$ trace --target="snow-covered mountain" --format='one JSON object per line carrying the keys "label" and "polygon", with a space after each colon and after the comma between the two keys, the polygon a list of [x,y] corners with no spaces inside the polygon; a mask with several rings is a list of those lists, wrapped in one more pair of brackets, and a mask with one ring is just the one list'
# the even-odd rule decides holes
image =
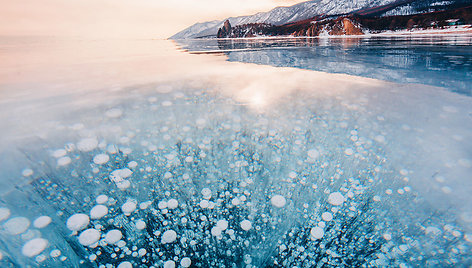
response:
{"label": "snow-covered mountain", "polygon": [[[348,13],[362,8],[371,7],[389,4],[395,2],[396,0],[317,0],[313,0],[286,7],[278,7],[266,12],[261,12],[250,16],[230,17],[228,19],[232,25],[239,25],[251,23],[268,23],[276,25],[280,25],[311,18],[323,14],[328,14],[326,15]],[[172,36],[171,39],[184,39],[201,37],[215,35],[226,19],[225,20],[198,23]]]}
{"label": "snow-covered mountain", "polygon": [[274,25],[280,25],[309,19],[321,15],[340,15],[354,12],[360,15],[380,16],[393,15],[405,15],[428,12],[452,8],[463,5],[470,5],[472,0],[313,0],[286,7],[278,7],[266,12],[262,12],[248,16],[231,17],[220,21],[216,20],[210,22],[198,23],[172,36],[171,39],[186,39],[215,36],[226,20],[229,20],[232,26],[242,25],[252,23],[266,23]]}

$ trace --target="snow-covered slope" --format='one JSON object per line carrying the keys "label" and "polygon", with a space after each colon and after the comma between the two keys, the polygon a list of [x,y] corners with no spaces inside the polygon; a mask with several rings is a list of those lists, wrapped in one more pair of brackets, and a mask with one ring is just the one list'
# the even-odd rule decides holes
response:
{"label": "snow-covered slope", "polygon": [[[355,10],[367,7],[371,7],[388,4],[397,1],[395,0],[317,0],[313,0],[286,7],[277,7],[268,12],[261,12],[254,15],[228,18],[232,25],[238,25],[250,23],[268,23],[278,25],[302,20],[323,14],[341,14],[351,12]],[[198,23],[172,36],[171,39],[182,39],[204,37],[204,36],[215,35],[226,19],[221,21],[214,21],[202,23]]]}

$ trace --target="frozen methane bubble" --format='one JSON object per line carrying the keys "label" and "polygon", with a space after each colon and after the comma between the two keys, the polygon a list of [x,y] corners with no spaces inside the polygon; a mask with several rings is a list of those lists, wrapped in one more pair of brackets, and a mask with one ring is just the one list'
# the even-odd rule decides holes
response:
{"label": "frozen methane bubble", "polygon": [[124,214],[128,216],[133,212],[136,210],[137,206],[137,202],[134,200],[130,200],[123,204],[121,208]]}
{"label": "frozen methane bubble", "polygon": [[67,152],[65,149],[60,149],[56,150],[52,153],[53,157],[58,158],[66,156]]}
{"label": "frozen methane bubble", "polygon": [[171,260],[169,260],[164,263],[164,268],[175,268],[175,262]]}
{"label": "frozen methane bubble", "polygon": [[326,212],[322,213],[322,218],[324,221],[328,221],[327,222],[332,220],[333,219],[333,215],[329,212]]}
{"label": "frozen methane bubble", "polygon": [[344,153],[349,156],[353,154],[354,153],[353,149],[349,148],[345,149]]}
{"label": "frozen methane bubble", "polygon": [[25,256],[29,257],[33,257],[39,254],[47,248],[48,244],[48,240],[41,238],[35,238],[25,243],[22,248],[22,254]]}
{"label": "frozen methane bubble", "polygon": [[187,257],[184,257],[180,262],[180,264],[181,266],[186,268],[189,267],[190,267],[191,263],[191,259]]}
{"label": "frozen methane bubble", "polygon": [[100,238],[100,231],[92,228],[84,231],[79,235],[79,243],[85,246],[89,246],[93,245],[98,242],[98,241]]}
{"label": "frozen methane bubble", "polygon": [[108,196],[104,195],[100,195],[96,198],[96,202],[99,204],[103,204],[107,202],[108,200]]}
{"label": "frozen methane bubble", "polygon": [[78,151],[79,150],[85,152],[89,152],[97,148],[98,144],[98,140],[95,138],[87,138],[80,140],[77,144]]}
{"label": "frozen methane bubble", "polygon": [[115,230],[110,230],[110,231],[106,233],[105,237],[105,241],[109,244],[115,244],[122,239],[122,234],[120,230],[114,229]]}
{"label": "frozen methane bubble", "polygon": [[167,208],[170,209],[174,209],[178,207],[178,201],[175,199],[171,199],[167,201]]}
{"label": "frozen methane bubble", "polygon": [[119,268],[133,268],[133,266],[130,262],[126,261],[122,262],[116,267]]}
{"label": "frozen methane bubble", "polygon": [[203,188],[201,192],[203,196],[204,199],[210,199],[212,194],[211,190],[208,188]]}
{"label": "frozen methane bubble", "polygon": [[91,219],[99,219],[103,217],[108,214],[108,209],[106,206],[102,205],[96,205],[91,209],[90,214]]}
{"label": "frozen methane bubble", "polygon": [[216,226],[222,230],[226,230],[228,227],[228,221],[226,220],[218,220],[216,224]]}
{"label": "frozen methane bubble", "polygon": [[67,157],[62,157],[57,160],[57,165],[60,166],[65,166],[71,163],[72,159],[71,161],[71,158],[66,156]]}
{"label": "frozen methane bubble", "polygon": [[51,223],[52,219],[48,216],[41,216],[34,220],[33,225],[34,227],[39,229],[43,228],[47,226]]}
{"label": "frozen methane bubble", "polygon": [[319,151],[316,149],[312,149],[308,151],[307,154],[309,158],[313,160],[317,159],[320,155]]}
{"label": "frozen methane bubble", "polygon": [[272,205],[278,208],[284,207],[286,205],[286,201],[285,197],[284,197],[280,195],[274,195],[271,199],[271,201]]}
{"label": "frozen methane bubble", "polygon": [[34,174],[32,173],[34,173],[32,169],[27,168],[22,171],[22,175],[25,177],[29,177],[30,176]]}
{"label": "frozen methane bubble", "polygon": [[121,109],[117,108],[113,108],[111,109],[106,111],[105,114],[107,117],[112,118],[117,118],[121,117],[123,113]]}
{"label": "frozen methane bubble", "polygon": [[339,192],[332,192],[328,197],[328,203],[332,205],[337,206],[342,205],[345,200],[343,195]]}
{"label": "frozen methane bubble", "polygon": [[127,178],[132,175],[133,172],[129,169],[128,168],[124,168],[122,169],[117,169],[111,172],[110,177],[111,180],[116,183],[123,181],[123,179]]}
{"label": "frozen methane bubble", "polygon": [[79,231],[85,229],[88,225],[90,221],[89,216],[85,214],[79,213],[80,214],[75,214],[70,217],[69,218],[66,223],[67,228],[72,231]]}
{"label": "frozen methane bubble", "polygon": [[146,228],[146,224],[143,220],[139,219],[141,220],[137,220],[135,224],[136,228],[136,229],[141,230],[142,230]]}
{"label": "frozen methane bubble", "polygon": [[314,239],[320,239],[324,236],[324,232],[323,229],[317,226],[317,227],[312,228],[310,232],[311,237]]}
{"label": "frozen methane bubble", "polygon": [[93,158],[93,162],[96,164],[104,164],[108,162],[110,158],[107,154],[99,154],[97,155]]}
{"label": "frozen methane bubble", "polygon": [[243,220],[240,224],[241,228],[246,231],[249,231],[252,227],[252,223],[248,220]]}
{"label": "frozen methane bubble", "polygon": [[1,221],[5,220],[9,218],[11,214],[10,209],[3,207],[1,207],[0,210],[0,221]]}
{"label": "frozen methane bubble", "polygon": [[161,238],[161,243],[165,244],[174,242],[175,241],[177,237],[177,233],[173,230],[168,230],[164,232]]}
{"label": "frozen methane bubble", "polygon": [[28,229],[30,225],[30,221],[28,218],[22,217],[14,217],[4,223],[4,227],[7,232],[13,235],[17,235],[23,233]]}

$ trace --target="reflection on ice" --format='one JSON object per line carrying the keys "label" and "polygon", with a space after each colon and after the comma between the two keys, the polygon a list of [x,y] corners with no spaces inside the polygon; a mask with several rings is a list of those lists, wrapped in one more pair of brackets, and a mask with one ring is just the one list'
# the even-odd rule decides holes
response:
{"label": "reflection on ice", "polygon": [[248,39],[178,40],[179,44],[184,48],[194,53],[209,53],[224,52],[228,57],[229,61],[263,64],[281,67],[295,67],[332,73],[342,73],[402,83],[418,83],[444,87],[452,91],[472,96],[472,79],[470,75],[472,71],[472,51],[470,47],[472,40],[471,36],[428,36],[426,37],[381,37],[347,38],[284,38],[262,39]]}

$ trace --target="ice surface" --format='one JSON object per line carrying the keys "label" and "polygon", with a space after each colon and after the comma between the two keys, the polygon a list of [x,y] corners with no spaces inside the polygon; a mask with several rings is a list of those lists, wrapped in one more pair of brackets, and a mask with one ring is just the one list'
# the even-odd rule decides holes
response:
{"label": "ice surface", "polygon": [[[107,91],[102,101],[93,93],[62,99],[71,111],[51,119],[37,121],[46,130],[31,138],[15,137],[22,154],[14,157],[14,168],[2,164],[2,170],[10,170],[1,182],[5,185],[15,180],[12,188],[2,193],[0,211],[1,267],[71,267],[80,266],[163,267],[168,260],[183,267],[337,267],[467,267],[471,261],[472,220],[469,176],[471,167],[470,97],[428,86],[396,84],[350,76],[323,74],[305,70],[255,65],[223,62],[225,68],[203,69],[186,81],[189,69],[181,70],[176,80],[127,87],[115,86],[116,96]],[[24,244],[44,238],[49,243],[33,243],[31,257],[23,255]],[[110,158],[103,164],[95,163],[93,158],[103,154]],[[120,117],[109,117],[104,114],[111,109],[120,109]],[[44,227],[35,221],[44,215],[52,221]],[[57,160],[63,157],[71,158],[67,165],[57,166]],[[7,221],[22,217],[15,223],[13,228],[7,228]],[[26,168],[34,172],[27,177],[22,174]],[[66,99],[78,100],[72,106]]]}

